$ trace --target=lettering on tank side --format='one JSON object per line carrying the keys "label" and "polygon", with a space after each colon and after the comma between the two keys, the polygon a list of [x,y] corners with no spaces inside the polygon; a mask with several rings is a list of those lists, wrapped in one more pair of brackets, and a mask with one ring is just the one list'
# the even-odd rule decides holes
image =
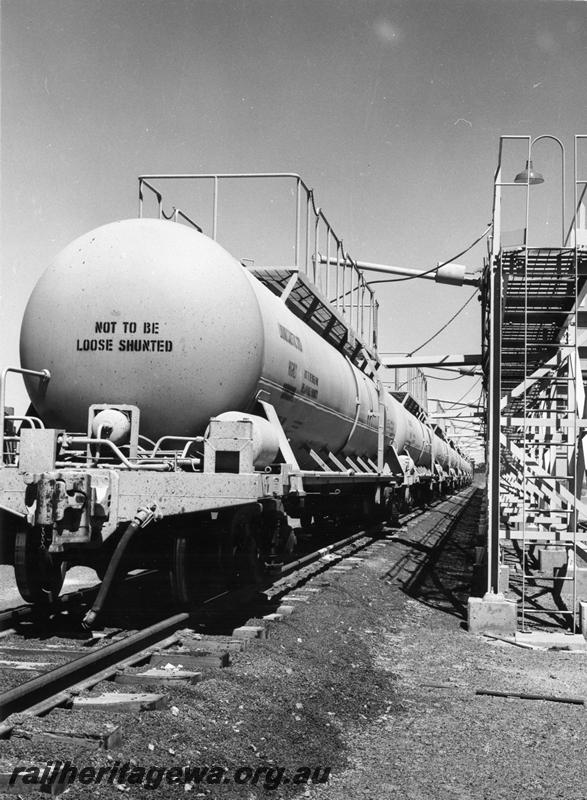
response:
{"label": "lettering on tank side", "polygon": [[300,390],[300,394],[307,396],[313,399],[316,399],[318,395],[318,390],[315,388],[303,382]]}
{"label": "lettering on tank side", "polygon": [[130,339],[121,339],[118,344],[118,350],[121,352],[171,352],[173,349],[173,343],[169,340],[152,340],[138,339],[134,340]]}
{"label": "lettering on tank side", "polygon": [[78,352],[113,351],[113,339],[77,339],[76,344],[76,349]]}
{"label": "lettering on tank side", "polygon": [[[284,383],[281,398],[289,401],[293,401],[296,395],[300,396],[305,396],[316,401],[318,397],[319,377],[310,371],[304,368],[302,384],[299,390],[295,387],[288,383]],[[297,362],[288,360],[288,378],[293,381],[297,380],[299,367]],[[292,336],[292,334],[280,325],[280,328]],[[286,339],[291,344],[296,344]],[[295,336],[298,342],[300,340]]]}
{"label": "lettering on tank side", "polygon": [[280,323],[278,323],[278,327],[281,338],[295,348],[301,352],[303,351],[303,347],[300,338],[290,331],[284,326]]}
{"label": "lettering on tank side", "polygon": [[[94,322],[92,332],[85,337],[76,339],[76,352],[85,352],[137,352],[170,353],[174,348],[174,343],[171,339],[151,338],[160,336],[162,332],[161,327],[163,323],[151,320],[115,320],[99,320]],[[132,336],[132,338],[102,338],[99,334],[116,334],[122,337]]]}
{"label": "lettering on tank side", "polygon": [[319,378],[306,368],[303,373],[303,382],[299,393],[313,399],[317,399],[318,397]]}

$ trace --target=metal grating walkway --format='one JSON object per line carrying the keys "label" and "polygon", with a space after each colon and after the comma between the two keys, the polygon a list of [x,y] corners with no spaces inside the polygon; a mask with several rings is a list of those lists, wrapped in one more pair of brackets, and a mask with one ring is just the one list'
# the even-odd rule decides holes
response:
{"label": "metal grating walkway", "polygon": [[[501,251],[503,292],[501,387],[503,393],[508,393],[551,359],[556,358],[558,350],[570,346],[564,337],[569,317],[573,311],[577,295],[581,293],[587,279],[587,252],[577,251],[577,266],[574,248],[528,248],[526,255],[524,247],[511,251]],[[527,392],[527,403],[533,396],[538,398],[544,390],[544,385],[552,383],[552,377],[546,376]],[[508,404],[507,412],[515,416],[524,403],[521,398]],[[577,272],[577,288],[575,284],[575,268]]]}
{"label": "metal grating walkway", "polygon": [[323,338],[348,357],[351,362],[361,369],[366,369],[370,364],[372,369],[380,362],[375,351],[364,342],[365,331],[356,332],[350,326],[343,314],[323,296],[319,289],[309,280],[308,276],[294,267],[247,267],[248,271],[252,274],[276,295],[282,298],[289,309]]}

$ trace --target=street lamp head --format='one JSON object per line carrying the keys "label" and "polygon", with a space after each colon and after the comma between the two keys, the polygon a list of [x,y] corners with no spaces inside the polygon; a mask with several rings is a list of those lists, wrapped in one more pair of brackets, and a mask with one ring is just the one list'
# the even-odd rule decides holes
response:
{"label": "street lamp head", "polygon": [[533,166],[532,160],[526,161],[526,168],[515,176],[514,182],[520,184],[528,184],[533,185],[542,184],[544,181],[543,175],[539,172],[535,172]]}

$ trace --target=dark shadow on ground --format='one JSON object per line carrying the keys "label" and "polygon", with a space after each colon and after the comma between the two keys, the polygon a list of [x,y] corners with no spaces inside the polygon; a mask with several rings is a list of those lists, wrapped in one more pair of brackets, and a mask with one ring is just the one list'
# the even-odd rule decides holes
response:
{"label": "dark shadow on ground", "polygon": [[[467,618],[467,601],[472,592],[475,549],[478,537],[482,496],[482,489],[477,489],[467,508],[447,535],[435,535],[434,528],[421,539],[401,536],[396,540],[407,548],[387,577],[398,581],[407,595],[433,608],[461,619]],[[450,516],[449,511],[442,516]]]}

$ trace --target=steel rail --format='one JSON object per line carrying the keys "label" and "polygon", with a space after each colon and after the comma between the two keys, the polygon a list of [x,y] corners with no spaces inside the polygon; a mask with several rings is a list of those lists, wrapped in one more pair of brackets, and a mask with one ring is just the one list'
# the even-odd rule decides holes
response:
{"label": "steel rail", "polygon": [[[99,591],[100,584],[99,582],[91,586],[75,589],[58,597],[55,604],[40,607],[25,603],[0,612],[0,632],[3,632],[14,625],[29,621],[33,621],[38,618],[45,618],[63,610],[69,606],[89,600]],[[124,577],[124,583],[128,583],[138,581],[157,572],[153,569],[145,569],[135,574]]]}
{"label": "steel rail", "polygon": [[[311,553],[293,562],[289,562],[282,567],[280,575],[284,577],[288,575],[303,566],[318,560],[325,555],[335,552],[355,542],[361,538],[368,537],[371,539],[376,539],[380,537],[380,533],[375,533],[371,534],[367,531],[363,530],[346,538]],[[450,497],[444,497],[434,502],[426,509],[420,509],[408,512],[399,518],[400,522],[405,523],[448,501]]]}
{"label": "steel rail", "polygon": [[191,616],[190,612],[182,612],[152,625],[119,641],[102,647],[97,651],[81,656],[55,668],[14,688],[0,694],[0,721],[4,721],[9,715],[20,712],[48,698],[72,687],[95,673],[126,659],[159,642],[190,621]]}
{"label": "steel rail", "polygon": [[[148,650],[155,646],[164,647],[174,643],[176,637],[172,636],[177,630],[188,625],[196,613],[206,605],[231,593],[225,592],[207,599],[191,611],[175,614],[121,640],[101,647],[97,650],[80,656],[16,687],[0,694],[0,727],[0,738],[8,736],[13,726],[5,721],[10,715],[26,711],[30,714],[43,713],[67,702],[69,698],[83,688],[88,688],[111,676],[125,667],[146,660],[149,655]],[[274,583],[275,588],[280,579],[313,561],[317,561],[327,553],[342,549],[362,538],[377,539],[377,535],[362,531],[327,547],[319,550],[285,566]],[[422,515],[428,510],[436,508],[451,498],[441,499],[427,509],[409,513],[400,519],[404,522]],[[456,514],[469,503],[474,491]],[[71,599],[80,594],[76,592]]]}
{"label": "steel rail", "polygon": [[445,530],[440,533],[439,537],[427,554],[426,562],[422,570],[415,575],[405,584],[404,588],[408,594],[416,587],[427,569],[433,568],[436,564],[440,556],[447,541],[465,514],[478,492],[480,487],[472,485],[466,488],[471,491],[462,504],[455,508],[450,520]]}
{"label": "steel rail", "polygon": [[337,551],[355,542],[361,538],[369,537],[372,538],[377,538],[377,535],[370,536],[367,532],[362,531],[338,542],[334,543],[319,550],[309,554],[297,560],[284,565],[280,572],[280,577],[284,577],[294,572],[301,567],[318,560],[324,556]]}
{"label": "steel rail", "polygon": [[[358,544],[352,552],[357,552],[382,536],[378,533],[373,533],[363,530],[353,535],[287,564],[283,567],[274,583],[264,591],[270,594],[272,599],[282,593],[279,584],[282,578],[290,577],[294,572],[320,560],[325,556],[343,549],[354,544]],[[449,501],[453,497],[458,496],[463,492],[474,487],[469,486],[454,495],[438,499],[427,508],[409,512],[398,519],[403,524],[417,518]],[[455,510],[455,524],[457,523],[464,510],[468,505],[475,493],[473,490],[470,496],[466,497],[463,505]],[[285,591],[290,591],[291,587],[288,583]],[[328,569],[330,564],[324,564],[324,570]],[[272,588],[278,591],[271,592]],[[359,541],[365,539],[364,543]]]}

